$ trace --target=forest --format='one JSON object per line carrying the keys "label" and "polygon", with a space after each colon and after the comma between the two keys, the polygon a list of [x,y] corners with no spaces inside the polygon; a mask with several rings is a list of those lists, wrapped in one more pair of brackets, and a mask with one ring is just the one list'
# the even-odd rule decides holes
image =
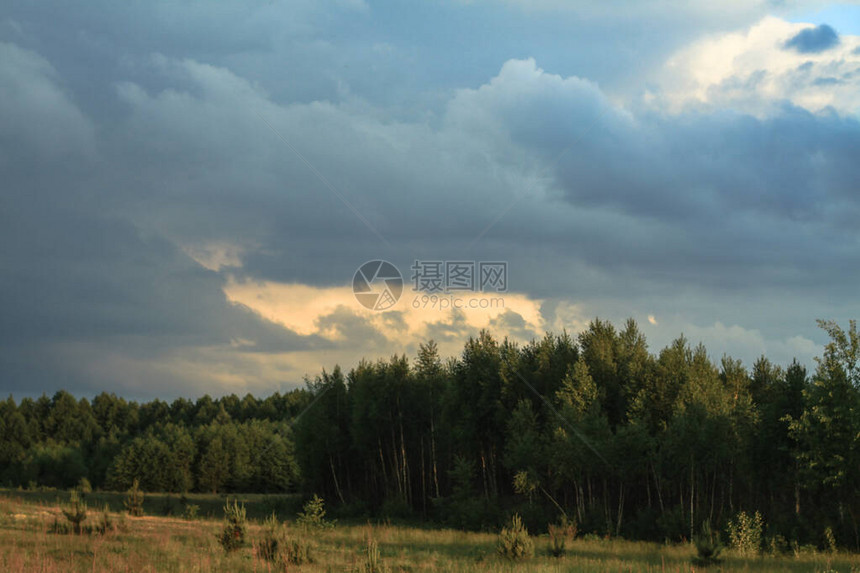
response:
{"label": "forest", "polygon": [[846,549],[860,550],[857,519],[860,508],[860,335],[853,320],[846,331],[835,322],[818,321],[830,338],[812,373],[796,361],[778,366],[762,355],[750,368],[727,355],[715,362],[704,347],[681,336],[655,354],[632,318],[620,327],[596,318],[579,335],[548,334],[523,346],[485,332],[466,341],[459,357],[441,357],[433,341],[423,344],[415,357],[399,356],[359,363],[346,372],[337,366],[306,381],[306,387],[261,398],[248,395],[138,403],[104,392],[89,400],[61,391],[52,396],[0,401],[0,485],[30,489],[75,487],[84,477],[97,489],[126,490],[135,479],[148,492],[239,492],[319,494],[336,515],[414,520],[472,530],[493,530],[516,511],[534,532],[565,515],[582,533],[658,541],[688,540],[706,523],[720,528],[740,512],[761,513],[767,538],[774,543],[824,543],[824,534]]}

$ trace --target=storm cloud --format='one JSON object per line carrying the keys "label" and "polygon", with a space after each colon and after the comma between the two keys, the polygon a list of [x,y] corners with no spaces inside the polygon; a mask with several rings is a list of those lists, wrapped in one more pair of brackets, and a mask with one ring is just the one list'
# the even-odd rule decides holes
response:
{"label": "storm cloud", "polygon": [[[525,19],[528,37],[537,36],[537,24],[552,16],[603,33],[629,26],[598,10],[584,23],[564,7],[479,3],[471,7],[422,5],[409,15],[360,2],[283,4],[223,4],[200,19],[198,10],[169,3],[123,8],[107,2],[96,18],[59,4],[68,25],[62,29],[43,7],[19,4],[0,28],[0,164],[4,181],[0,214],[0,371],[8,392],[31,393],[66,387],[83,394],[118,388],[132,396],[265,391],[301,384],[302,377],[337,363],[415,350],[420,339],[435,337],[452,349],[482,324],[520,341],[549,329],[577,330],[593,315],[619,321],[633,315],[657,348],[682,332],[705,341],[716,355],[729,351],[748,361],[765,351],[777,361],[811,360],[821,342],[814,319],[856,317],[858,181],[860,126],[847,96],[812,105],[834,89],[821,79],[836,78],[850,90],[857,79],[850,60],[785,61],[779,85],[801,86],[799,91],[763,89],[778,67],[759,63],[804,32],[778,19],[759,21],[770,5],[736,13],[721,26],[744,27],[725,36],[753,64],[711,79],[696,76],[680,63],[667,81],[665,62],[693,62],[699,53],[685,29],[633,62],[592,42],[596,33],[579,43],[559,34],[557,45],[589,50],[591,61],[574,72],[547,45],[504,43],[484,54],[488,31],[471,36],[444,18],[454,9],[473,19],[485,14],[499,25]],[[509,261],[510,307],[480,319],[454,311],[419,316],[407,308],[372,317],[354,305],[347,288],[358,265],[373,259],[391,260],[405,275],[415,259]],[[460,47],[474,45],[472,68],[457,59],[448,43],[405,35],[401,26],[422,12]],[[858,39],[844,35],[838,49],[852,52]],[[652,16],[669,30],[673,16],[668,11]],[[705,17],[695,30],[716,33]]]}

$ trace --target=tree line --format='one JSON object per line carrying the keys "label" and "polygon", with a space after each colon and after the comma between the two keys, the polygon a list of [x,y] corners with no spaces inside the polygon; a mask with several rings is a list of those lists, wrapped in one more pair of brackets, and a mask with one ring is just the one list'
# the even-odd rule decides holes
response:
{"label": "tree line", "polygon": [[276,393],[260,401],[249,394],[241,399],[234,395],[213,399],[207,395],[194,402],[181,397],[169,404],[158,399],[141,404],[104,392],[90,401],[60,390],[52,397],[24,398],[17,405],[11,397],[0,403],[0,483],[11,486],[73,487],[84,477],[96,488],[126,490],[136,478],[146,491],[185,492],[191,491],[214,492],[235,491],[284,492],[296,489],[299,475],[290,428],[291,421],[308,403],[310,396],[308,390],[301,389],[285,394]]}
{"label": "tree line", "polygon": [[109,394],[78,400],[68,394],[0,403],[0,480],[11,486],[38,484],[66,487],[87,476],[95,487],[124,489],[135,479],[151,491],[234,491],[318,493],[348,514],[419,517],[469,529],[494,528],[512,511],[519,512],[531,528],[541,529],[560,515],[576,521],[581,531],[643,539],[690,539],[705,522],[720,527],[739,512],[762,512],[769,536],[816,544],[827,529],[846,547],[860,547],[857,521],[860,497],[860,338],[853,320],[847,332],[832,322],[819,322],[831,338],[811,375],[796,361],[782,367],[761,356],[750,368],[726,355],[716,364],[701,343],[694,346],[682,336],[654,355],[633,319],[619,328],[596,318],[579,336],[549,334],[522,346],[484,332],[466,342],[460,356],[443,359],[432,341],[422,345],[413,361],[404,356],[361,362],[345,373],[339,366],[308,381],[306,388],[262,398],[232,396],[137,404]]}

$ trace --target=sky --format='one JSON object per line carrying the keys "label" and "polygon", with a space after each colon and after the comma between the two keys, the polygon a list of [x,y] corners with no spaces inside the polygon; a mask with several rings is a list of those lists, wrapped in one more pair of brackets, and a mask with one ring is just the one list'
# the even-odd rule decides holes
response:
{"label": "sky", "polygon": [[[414,356],[420,343],[433,339],[449,357],[482,328],[522,344],[549,331],[579,333],[595,316],[615,322],[635,318],[655,354],[679,335],[706,346],[714,361],[728,354],[750,366],[762,353],[783,366],[796,359],[812,368],[826,340],[815,319],[848,320],[859,316],[860,243],[858,235],[860,154],[860,5],[797,0],[655,1],[451,0],[405,2],[360,0],[67,2],[10,0],[0,12],[0,391],[17,396],[51,394],[61,388],[83,396],[106,391],[137,399],[290,391],[321,371],[402,353]],[[503,293],[456,292],[429,304],[411,282],[415,261],[507,262],[507,287]],[[353,294],[355,270],[372,260],[390,261],[403,275],[404,292],[389,310],[366,309]],[[439,308],[456,294],[466,308]]]}

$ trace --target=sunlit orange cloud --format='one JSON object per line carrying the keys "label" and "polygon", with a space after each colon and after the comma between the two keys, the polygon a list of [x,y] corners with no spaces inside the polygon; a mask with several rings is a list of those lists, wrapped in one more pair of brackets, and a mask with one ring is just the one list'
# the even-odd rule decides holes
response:
{"label": "sunlit orange cloud", "polygon": [[[377,360],[401,353],[414,358],[419,344],[434,338],[443,358],[460,355],[467,337],[486,327],[499,339],[507,336],[521,343],[542,335],[544,330],[556,328],[555,324],[545,324],[540,312],[541,302],[520,293],[503,293],[504,307],[485,309],[440,310],[431,308],[414,308],[415,293],[407,287],[397,305],[389,311],[369,311],[358,303],[349,287],[320,288],[307,285],[229,280],[224,290],[231,303],[244,305],[265,319],[301,334],[319,336],[331,341],[332,345],[311,349],[258,352],[255,340],[237,338],[223,344],[177,348],[164,354],[155,362],[149,356],[135,357],[121,352],[109,353],[96,343],[77,342],[58,345],[50,350],[57,360],[84,364],[85,373],[95,386],[140,395],[166,395],[181,388],[188,396],[261,393],[277,390],[285,391],[302,385],[305,377],[314,377],[324,369],[330,371],[338,364],[348,371],[362,359]],[[563,305],[556,309],[556,318],[575,325],[581,320],[576,305]]]}
{"label": "sunlit orange cloud", "polygon": [[[388,311],[375,311],[367,309],[358,303],[349,287],[317,287],[301,284],[290,284],[273,282],[239,281],[230,277],[224,290],[230,302],[245,305],[266,319],[303,335],[315,334],[353,346],[358,350],[365,348],[361,340],[344,340],[345,333],[333,327],[327,317],[348,315],[358,317],[387,339],[387,355],[411,349],[449,327],[457,332],[476,332],[482,328],[491,328],[494,335],[524,341],[543,334],[545,326],[540,310],[542,300],[532,299],[522,293],[499,293],[495,294],[463,293],[458,295],[462,308],[458,310],[450,309],[451,298],[444,302],[427,298],[407,287],[396,305]],[[455,341],[436,340],[443,352],[458,353],[462,348],[462,336]],[[469,308],[469,300],[478,300],[477,304],[489,305],[493,308]],[[447,303],[449,308],[439,308]]]}

